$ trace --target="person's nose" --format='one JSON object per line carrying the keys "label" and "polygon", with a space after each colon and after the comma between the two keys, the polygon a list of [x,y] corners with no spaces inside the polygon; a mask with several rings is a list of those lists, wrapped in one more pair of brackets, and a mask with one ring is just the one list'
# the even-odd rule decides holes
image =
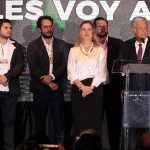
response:
{"label": "person's nose", "polygon": [[10,28],[7,29],[9,30],[7,31],[12,32],[12,29]]}

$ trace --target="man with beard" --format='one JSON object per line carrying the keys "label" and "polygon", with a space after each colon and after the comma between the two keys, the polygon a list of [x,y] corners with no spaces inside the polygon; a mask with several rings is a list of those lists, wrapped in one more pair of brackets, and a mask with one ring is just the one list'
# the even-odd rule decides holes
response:
{"label": "man with beard", "polygon": [[121,76],[117,75],[115,75],[111,73],[114,60],[117,59],[119,51],[119,49],[122,43],[122,40],[111,37],[108,36],[108,22],[105,18],[99,17],[95,19],[93,23],[96,29],[98,40],[99,44],[103,47],[107,56],[107,67],[106,65],[107,82],[105,83],[103,83],[104,97],[104,110],[106,114],[108,127],[109,143],[110,141],[111,150],[118,150],[119,148],[119,142],[121,123],[121,99],[120,95],[121,91],[120,84],[120,80]]}
{"label": "man with beard", "polygon": [[37,23],[37,27],[41,35],[39,38],[29,43],[29,45],[27,49],[27,55],[29,66],[31,79],[30,84],[30,90],[33,94],[33,107],[35,123],[35,135],[39,137],[44,133],[45,135],[45,127],[46,117],[48,110],[48,106],[50,106],[51,115],[53,124],[53,131],[50,133],[55,133],[50,137],[54,137],[52,142],[56,144],[62,144],[64,135],[63,134],[63,99],[63,92],[65,85],[63,82],[64,80],[64,75],[66,74],[67,56],[67,51],[65,42],[61,40],[57,39],[53,37],[53,19],[49,16],[42,16],[38,18]]}

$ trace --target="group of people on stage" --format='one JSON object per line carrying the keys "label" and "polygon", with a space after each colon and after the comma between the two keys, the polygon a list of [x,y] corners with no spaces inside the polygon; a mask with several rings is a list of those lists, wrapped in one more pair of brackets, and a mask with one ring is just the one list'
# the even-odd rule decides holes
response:
{"label": "group of people on stage", "polygon": [[[58,39],[53,36],[53,19],[49,16],[40,16],[37,21],[37,26],[40,36],[35,40],[29,43],[27,50],[27,58],[29,66],[31,80],[30,81],[30,90],[33,94],[33,107],[35,126],[34,134],[38,136],[45,134],[46,118],[49,105],[53,124],[53,143],[58,144],[63,144],[64,140],[64,119],[63,108],[64,92],[66,89],[66,74],[67,72],[68,79],[72,85],[71,93],[73,121],[73,135],[76,139],[82,131],[90,128],[96,130],[101,138],[102,132],[102,124],[105,110],[107,119],[109,139],[111,150],[119,150],[119,146],[121,126],[121,92],[122,88],[121,83],[122,78],[120,75],[112,74],[113,61],[118,58],[128,60],[132,60],[138,63],[150,63],[150,40],[148,36],[148,21],[143,17],[135,17],[131,23],[131,30],[135,37],[127,41],[123,42],[122,40],[108,36],[108,21],[104,18],[100,17],[96,18],[93,22],[89,21],[83,21],[79,26],[76,41],[70,50],[69,47],[65,41]],[[15,150],[14,131],[16,113],[17,99],[20,95],[19,77],[22,71],[24,63],[24,56],[21,45],[10,38],[12,33],[12,24],[10,20],[6,19],[0,19],[0,113],[2,121],[4,148],[6,150]]]}

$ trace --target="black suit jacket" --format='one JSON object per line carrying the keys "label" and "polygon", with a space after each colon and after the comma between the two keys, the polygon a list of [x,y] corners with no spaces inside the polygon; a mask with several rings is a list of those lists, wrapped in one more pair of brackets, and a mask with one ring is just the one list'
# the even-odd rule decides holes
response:
{"label": "black suit jacket", "polygon": [[[134,62],[134,63],[138,63],[138,59],[137,58],[135,44],[136,40],[137,39],[133,38],[131,39],[130,39],[124,42],[122,46],[121,47],[120,53],[119,56],[120,59],[130,60]],[[148,36],[148,39],[145,51],[143,58],[142,63],[147,64],[149,64],[150,62],[150,39]]]}
{"label": "black suit jacket", "polygon": [[14,42],[16,43],[13,43],[16,48],[14,50],[11,60],[10,64],[10,68],[6,74],[4,75],[7,77],[9,89],[11,95],[16,96],[20,96],[21,94],[21,92],[19,80],[19,75],[21,74],[24,64],[24,55],[22,46],[15,41]]}
{"label": "black suit jacket", "polygon": [[[111,85],[115,87],[116,90],[116,88],[120,89],[120,83],[119,79],[121,77],[115,74],[112,74],[112,70],[114,59],[115,61],[118,57],[120,48],[123,42],[122,40],[116,38],[110,37],[108,37],[108,41],[107,46],[108,44],[107,59],[107,65],[110,81]],[[117,83],[117,87],[116,85]]]}
{"label": "black suit jacket", "polygon": [[[27,55],[29,66],[31,79],[30,84],[30,91],[34,93],[43,93],[48,91],[49,89],[49,87],[42,83],[40,79],[42,75],[48,75],[49,73],[49,56],[48,56],[46,48],[41,37],[39,37],[39,38],[29,43],[27,50]],[[53,43],[53,71],[52,73],[55,77],[55,82],[59,85],[59,89],[63,90],[65,88],[65,84],[63,82],[63,78],[66,72],[67,60],[67,53],[66,46],[65,42],[59,39],[54,38]]]}
{"label": "black suit jacket", "polygon": [[[121,47],[119,57],[119,59],[123,59],[128,60],[134,63],[138,63],[138,57],[137,59],[135,44],[136,40],[137,39],[134,38],[130,39],[124,42],[122,46]],[[150,90],[150,75],[148,74],[130,74],[130,90]],[[148,36],[148,39],[145,51],[142,62],[144,64],[149,64],[150,62],[150,39]]]}

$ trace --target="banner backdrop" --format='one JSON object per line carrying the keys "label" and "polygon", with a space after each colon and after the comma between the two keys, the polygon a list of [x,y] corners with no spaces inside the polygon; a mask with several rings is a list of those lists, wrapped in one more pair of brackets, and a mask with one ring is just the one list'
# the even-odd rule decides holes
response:
{"label": "banner backdrop", "polygon": [[[132,37],[132,35],[130,32],[130,21],[136,16],[143,16],[150,20],[150,1],[148,0],[105,0],[0,0],[0,18],[6,18],[12,20],[13,24],[13,34],[12,38],[16,40],[20,43],[25,47],[25,51],[26,53],[26,48],[29,42],[33,40],[39,36],[36,27],[36,21],[39,16],[44,15],[49,15],[54,18],[55,23],[54,26],[54,36],[60,39],[62,39],[69,43],[74,43],[78,26],[83,20],[92,20],[99,16],[107,18],[109,22],[109,35],[114,37],[119,38],[126,40]],[[32,101],[32,96],[29,90],[29,76],[28,65],[26,64],[23,74],[21,78],[22,96],[20,99],[22,101]],[[65,93],[67,101],[69,98],[69,94]],[[70,92],[69,87],[67,92]]]}

